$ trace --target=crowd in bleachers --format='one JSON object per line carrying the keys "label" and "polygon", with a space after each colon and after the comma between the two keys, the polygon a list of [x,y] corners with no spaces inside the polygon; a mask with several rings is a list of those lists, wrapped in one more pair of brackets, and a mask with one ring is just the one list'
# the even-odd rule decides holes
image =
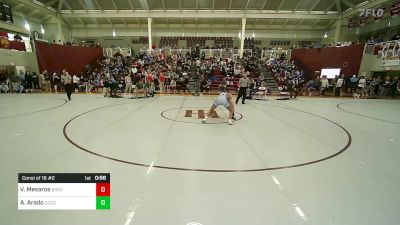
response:
{"label": "crowd in bleachers", "polygon": [[270,59],[267,64],[270,71],[276,79],[280,91],[290,93],[290,96],[304,95],[309,96],[326,96],[326,91],[332,92],[332,96],[352,96],[358,98],[385,98],[389,97],[396,98],[400,93],[400,77],[378,76],[359,76],[355,75],[346,77],[343,75],[337,76],[333,79],[329,79],[325,76],[321,76],[318,72],[313,79],[306,79],[304,72],[297,68],[294,63],[284,60]]}
{"label": "crowd in bleachers", "polygon": [[239,60],[232,56],[224,58],[215,57],[207,58],[198,51],[194,50],[185,54],[179,54],[168,56],[164,53],[159,55],[142,53],[137,57],[124,56],[118,53],[111,57],[105,58],[99,61],[99,68],[96,68],[92,71],[88,69],[79,74],[69,74],[67,70],[59,71],[44,71],[40,74],[32,73],[29,70],[25,71],[19,71],[14,74],[6,74],[2,80],[5,86],[10,87],[4,92],[13,92],[24,93],[44,91],[50,91],[57,92],[65,89],[65,82],[71,81],[76,92],[101,92],[105,96],[109,96],[126,95],[135,97],[144,96],[144,97],[153,96],[156,91],[164,93],[184,93],[188,91],[194,92],[189,86],[190,81],[197,82],[200,86],[198,91],[207,92],[217,90],[219,85],[226,85],[230,91],[236,91],[240,76],[247,72],[250,76],[256,77],[257,71],[260,65],[257,59],[247,57],[243,60]]}
{"label": "crowd in bleachers", "polygon": [[[198,46],[203,49],[222,49],[233,48],[233,44],[234,42],[232,37],[195,37],[191,36],[181,37],[162,36],[160,40],[160,45],[159,43],[160,48],[167,49],[175,49],[179,48],[178,43],[178,41],[186,41],[186,47],[189,48],[194,48]],[[211,43],[207,43],[207,41],[212,41]]]}

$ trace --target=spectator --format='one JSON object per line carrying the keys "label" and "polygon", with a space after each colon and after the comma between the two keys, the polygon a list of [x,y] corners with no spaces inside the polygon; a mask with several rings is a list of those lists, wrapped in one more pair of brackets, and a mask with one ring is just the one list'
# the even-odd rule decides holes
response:
{"label": "spectator", "polygon": [[392,80],[394,81],[391,83],[391,96],[392,98],[396,98],[397,94],[397,90],[398,82],[399,81],[398,77],[396,77]]}
{"label": "spectator", "polygon": [[176,92],[176,86],[177,86],[176,82],[174,78],[172,78],[170,84],[168,88],[168,92],[170,92],[172,89],[175,94]]}
{"label": "spectator", "polygon": [[366,82],[367,84],[366,80],[364,76],[361,76],[361,77],[358,82],[358,93],[356,97],[359,98],[361,95],[361,97],[365,97],[365,94]]}
{"label": "spectator", "polygon": [[41,73],[40,73],[38,77],[39,77],[39,85],[43,92],[45,89],[45,84],[44,71]]}
{"label": "spectator", "polygon": [[33,77],[32,75],[28,70],[25,75],[26,89],[27,94],[29,92],[31,92],[32,94],[33,90]]}
{"label": "spectator", "polygon": [[132,79],[130,75],[131,74],[127,74],[124,78],[125,86],[125,93],[126,95],[130,95],[132,92]]}
{"label": "spectator", "polygon": [[36,72],[33,72],[32,75],[33,89],[40,89],[39,81],[39,77]]}
{"label": "spectator", "polygon": [[359,79],[358,81],[357,75],[353,75],[350,79],[351,84],[350,87],[350,92],[354,97],[355,95],[358,83]]}
{"label": "spectator", "polygon": [[324,96],[325,96],[325,90],[329,88],[329,82],[326,76],[322,76],[324,77],[321,79],[321,95]]}
{"label": "spectator", "polygon": [[387,76],[384,82],[381,83],[380,96],[381,97],[385,98],[388,94],[388,93],[390,86],[390,78],[391,77]]}
{"label": "spectator", "polygon": [[60,76],[55,72],[54,72],[52,76],[54,90],[56,95],[58,92],[58,87],[60,86],[61,80]]}
{"label": "spectator", "polygon": [[336,85],[336,89],[335,96],[339,97],[340,95],[341,97],[341,90],[342,88],[345,84],[344,75],[341,75],[338,79]]}
{"label": "spectator", "polygon": [[43,88],[46,92],[47,91],[51,92],[51,78],[46,69],[44,72],[43,70],[44,82]]}
{"label": "spectator", "polygon": [[3,82],[0,86],[0,92],[3,93],[8,93],[9,89],[9,87],[4,83]]}
{"label": "spectator", "polygon": [[72,78],[72,83],[73,81],[72,86],[74,90],[75,88],[75,93],[78,93],[78,90],[79,86],[78,86],[80,79],[75,73]]}
{"label": "spectator", "polygon": [[165,89],[164,91],[165,80],[165,77],[163,71],[160,71],[159,79],[160,85],[160,93],[164,93]]}
{"label": "spectator", "polygon": [[17,92],[17,87],[19,83],[19,77],[17,73],[13,73],[13,75],[12,73],[10,78],[11,86],[11,92]]}

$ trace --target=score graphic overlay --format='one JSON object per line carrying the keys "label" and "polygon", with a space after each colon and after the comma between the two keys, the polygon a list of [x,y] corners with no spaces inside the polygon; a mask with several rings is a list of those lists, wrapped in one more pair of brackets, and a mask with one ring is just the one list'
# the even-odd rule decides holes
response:
{"label": "score graphic overlay", "polygon": [[94,174],[72,173],[18,173],[18,209],[21,210],[110,210],[110,173],[104,173]]}

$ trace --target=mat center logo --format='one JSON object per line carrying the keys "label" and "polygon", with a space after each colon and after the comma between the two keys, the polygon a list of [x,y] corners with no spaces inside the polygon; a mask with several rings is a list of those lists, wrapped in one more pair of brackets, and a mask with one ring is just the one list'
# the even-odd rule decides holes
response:
{"label": "mat center logo", "polygon": [[[175,108],[164,110],[166,111],[161,112],[161,116],[165,119],[177,122],[188,123],[201,124],[202,120],[208,112],[209,109],[200,107],[189,107],[185,108]],[[207,124],[222,124],[228,122],[229,111],[225,109],[220,108],[215,110],[211,115],[207,121]],[[240,120],[244,117],[240,112],[235,112],[236,121]]]}
{"label": "mat center logo", "polygon": [[[186,109],[184,117],[187,118],[192,118],[192,117],[200,119],[204,119],[207,112],[204,111],[206,110],[198,109],[194,110]],[[217,112],[215,111],[214,111],[211,116],[211,118],[220,118]]]}

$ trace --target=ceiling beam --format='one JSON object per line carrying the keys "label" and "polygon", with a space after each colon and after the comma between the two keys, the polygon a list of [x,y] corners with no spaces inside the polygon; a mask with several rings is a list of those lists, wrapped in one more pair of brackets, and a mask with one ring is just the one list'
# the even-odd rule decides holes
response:
{"label": "ceiling beam", "polygon": [[179,9],[181,13],[182,11],[182,9],[181,0],[179,0]]}
{"label": "ceiling beam", "polygon": [[198,3],[199,5],[198,0],[196,0],[196,4],[195,9],[196,7],[196,12],[198,12]]}
{"label": "ceiling beam", "polygon": [[262,12],[266,5],[268,1],[269,0],[264,0],[264,1],[260,9],[260,12]]}
{"label": "ceiling beam", "polygon": [[330,5],[324,10],[325,14],[333,8],[333,6],[337,3],[334,1],[332,1]]}
{"label": "ceiling beam", "polygon": [[53,5],[58,2],[60,1],[58,0],[54,0],[49,2],[43,5],[46,7],[48,7]]}
{"label": "ceiling beam", "polygon": [[40,19],[40,23],[42,23],[51,18],[52,16],[53,15],[48,15],[45,17],[41,20]]}
{"label": "ceiling beam", "polygon": [[73,13],[74,13],[74,11],[67,2],[66,0],[64,3],[64,4],[68,9],[69,10]]}
{"label": "ceiling beam", "polygon": [[228,8],[228,12],[230,12],[232,3],[232,0],[230,0]]}
{"label": "ceiling beam", "polygon": [[127,0],[128,3],[132,11],[134,11],[134,9],[133,5],[132,0]]}
{"label": "ceiling beam", "polygon": [[343,11],[342,10],[341,4],[340,0],[335,0],[336,7],[339,14],[342,14]]}
{"label": "ceiling beam", "polygon": [[300,22],[296,25],[300,25],[303,24],[304,20],[305,19],[302,19],[298,21]]}
{"label": "ceiling beam", "polygon": [[341,0],[342,2],[350,8],[354,9],[356,5],[353,3],[347,0]]}
{"label": "ceiling beam", "polygon": [[102,11],[103,13],[104,10],[97,0],[93,0],[94,3],[96,7]]}
{"label": "ceiling beam", "polygon": [[164,0],[160,0],[162,1],[163,11],[166,12],[166,9]]}
{"label": "ceiling beam", "polygon": [[81,24],[85,25],[85,24],[81,18],[77,18]]}
{"label": "ceiling beam", "polygon": [[281,2],[276,11],[277,11],[277,12],[281,10],[282,7],[285,2],[285,0],[281,0]]}
{"label": "ceiling beam", "polygon": [[88,8],[86,6],[83,2],[82,0],[78,0],[79,5],[80,4],[82,8],[88,12]]}
{"label": "ceiling beam", "polygon": [[148,11],[150,10],[149,7],[147,0],[140,0],[140,2],[143,8]]}
{"label": "ceiling beam", "polygon": [[[122,17],[129,18],[146,18],[150,17],[155,18],[217,18],[227,18],[240,19],[244,17],[243,12],[239,11],[231,11],[229,14],[227,10],[212,13],[208,11],[200,11],[194,15],[193,11],[184,11],[180,12],[167,10],[166,12],[158,11],[154,11],[144,12],[142,11],[133,13],[127,12],[92,12],[86,13],[74,12],[72,13],[64,12],[60,14],[64,17],[90,17],[103,18],[107,17],[114,18],[118,18]],[[265,12],[261,13],[257,10],[247,11],[245,18],[256,19],[256,18],[263,19],[271,19],[269,18],[278,19],[318,19],[325,20],[338,19],[338,14],[324,14],[323,12],[319,14],[315,13],[308,14],[299,12],[299,13],[294,12],[282,13],[269,13]]]}
{"label": "ceiling beam", "polygon": [[24,6],[24,4],[20,3],[16,6],[12,8],[15,10],[18,10]]}
{"label": "ceiling beam", "polygon": [[106,18],[109,23],[109,24],[113,25],[112,20],[111,22],[110,18]]}
{"label": "ceiling beam", "polygon": [[285,19],[285,20],[283,24],[284,26],[288,24],[286,23],[288,23],[289,19]]}
{"label": "ceiling beam", "polygon": [[328,29],[332,26],[330,25],[332,25],[338,20],[333,20],[327,25]]}
{"label": "ceiling beam", "polygon": [[60,0],[58,5],[57,12],[60,12],[62,8],[64,0]]}
{"label": "ceiling beam", "polygon": [[111,2],[114,8],[118,11],[119,11],[119,9],[117,5],[114,0],[111,0]]}
{"label": "ceiling beam", "polygon": [[215,8],[215,0],[213,0],[212,5],[212,12],[214,12]]}
{"label": "ceiling beam", "polygon": [[302,0],[298,1],[298,2],[293,10],[292,9],[293,12],[298,10],[301,5],[303,4],[304,0]]}
{"label": "ceiling beam", "polygon": [[309,10],[309,13],[311,13],[321,1],[322,0],[316,0],[315,2]]}
{"label": "ceiling beam", "polygon": [[37,9],[34,9],[33,11],[26,15],[29,17],[33,16],[39,13],[41,11]]}
{"label": "ceiling beam", "polygon": [[250,2],[250,0],[247,0],[244,11],[246,12],[249,4]]}
{"label": "ceiling beam", "polygon": [[[15,0],[13,1],[19,4],[22,4],[33,10],[37,9],[38,10],[44,14],[49,14],[55,16],[55,15],[54,11],[51,10],[46,7],[40,5],[33,2],[34,1],[26,0]],[[17,6],[19,6],[18,4]]]}

